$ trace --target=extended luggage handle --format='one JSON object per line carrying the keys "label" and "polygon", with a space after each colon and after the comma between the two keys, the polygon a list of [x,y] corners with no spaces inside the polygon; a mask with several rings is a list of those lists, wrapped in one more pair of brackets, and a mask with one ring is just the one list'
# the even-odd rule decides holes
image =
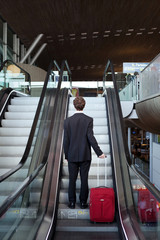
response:
{"label": "extended luggage handle", "polygon": [[105,162],[105,186],[99,186],[100,184],[100,165],[99,167],[100,163],[100,161],[103,159],[97,158],[97,187],[106,187],[107,189],[106,185],[107,187],[107,159],[106,156],[104,160]]}

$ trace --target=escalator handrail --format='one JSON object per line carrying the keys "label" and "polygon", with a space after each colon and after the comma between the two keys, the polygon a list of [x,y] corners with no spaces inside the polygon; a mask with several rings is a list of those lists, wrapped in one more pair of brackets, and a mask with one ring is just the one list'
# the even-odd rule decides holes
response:
{"label": "escalator handrail", "polygon": [[[29,174],[31,175],[27,177],[18,188],[18,189],[8,196],[7,200],[1,205],[0,210],[0,217],[8,210],[10,206],[12,206],[14,202],[29,185],[36,177],[39,173],[43,167],[47,162],[45,161],[48,159],[49,153],[50,144],[51,144],[52,131],[51,130],[49,135],[48,138],[44,156],[42,163],[35,169],[33,173]],[[56,119],[56,115],[54,114],[56,111],[57,106],[58,96],[61,86],[63,75],[64,68],[66,63],[65,64],[65,59],[62,63],[60,72],[60,76],[57,88],[54,105],[53,110],[53,119],[51,120],[51,124],[50,131],[51,129]],[[51,69],[52,64],[51,62],[49,69]],[[47,72],[47,76],[48,76],[49,72]],[[47,77],[45,78],[47,79]]]}
{"label": "escalator handrail", "polygon": [[41,163],[32,173],[32,174],[27,177],[13,193],[8,196],[4,202],[0,207],[0,219],[13,204],[18,198],[25,190],[34,179],[35,179],[42,169],[43,168],[45,167],[45,163]]}
{"label": "escalator handrail", "polygon": [[[126,239],[129,239],[129,237],[132,237],[136,239],[144,239],[144,237],[141,230],[140,229],[133,211],[134,203],[133,204],[131,185],[129,184],[130,188],[127,188],[126,184],[123,183],[125,182],[124,173],[125,173],[128,177],[130,183],[130,179],[128,175],[128,172],[126,168],[124,168],[124,164],[122,164],[122,160],[124,156],[121,156],[121,152],[120,150],[123,145],[124,147],[123,143],[122,124],[120,120],[121,120],[122,113],[120,111],[121,109],[118,103],[117,88],[115,81],[115,75],[112,63],[110,60],[107,63],[104,73],[103,77],[103,81],[104,91],[107,92],[105,88],[105,79],[106,71],[107,73],[109,67],[111,68],[112,78],[112,79],[114,83],[114,91],[115,101],[114,103],[112,99],[112,108],[115,109],[113,112],[114,116],[112,120],[112,122],[113,120],[116,127],[119,120],[120,121],[118,127],[122,137],[121,143],[119,143],[120,140],[116,134],[118,134],[116,128],[115,130],[112,137],[115,143],[113,144],[117,144],[116,151],[114,154],[116,155],[116,159],[114,161],[114,165],[118,164],[117,163],[117,158],[119,159],[118,162],[119,160],[118,166],[120,166],[121,170],[118,168],[117,170],[120,175],[119,176],[121,179],[121,183],[123,191],[123,199],[125,200],[122,200],[122,195],[121,197],[118,201],[119,205],[119,215],[121,220],[122,228],[126,237]],[[119,116],[117,120],[117,110]],[[116,143],[114,139],[118,139],[116,141]],[[119,193],[119,188],[117,190]],[[134,227],[132,226],[136,226],[136,228]],[[123,209],[120,208],[125,208]],[[132,236],[129,235],[131,234]]]}
{"label": "escalator handrail", "polygon": [[43,101],[45,94],[46,89],[49,79],[50,73],[55,63],[55,60],[51,62],[48,69],[44,84],[41,95],[36,112],[31,129],[30,133],[25,150],[21,160],[18,164],[18,165],[14,167],[10,170],[4,174],[0,176],[0,182],[4,181],[6,179],[21,168],[22,168],[26,161],[28,157],[32,144],[33,139],[35,132],[38,121],[41,111],[41,109]]}
{"label": "escalator handrail", "polygon": [[111,67],[112,77],[113,82],[115,90],[117,102],[118,106],[119,104],[118,113],[120,117],[121,124],[123,137],[123,141],[125,149],[125,151],[127,159],[127,163],[129,167],[131,167],[134,172],[139,179],[141,179],[142,182],[146,187],[153,195],[157,200],[159,203],[160,201],[160,191],[146,178],[136,170],[132,164],[132,160],[129,153],[127,142],[126,140],[124,127],[122,121],[123,121],[123,117],[120,104],[120,100],[118,92],[118,90],[115,78],[113,75],[113,73],[114,71],[112,62],[109,59],[108,61],[105,68],[103,76],[103,86],[105,86],[105,77],[107,70],[109,66]]}
{"label": "escalator handrail", "polygon": [[0,71],[2,71],[3,68],[7,62],[10,62],[17,67],[26,74],[28,79],[29,85],[29,95],[31,91],[31,78],[30,74],[16,63],[13,61],[9,59],[6,59],[8,60],[3,61],[0,67]]}

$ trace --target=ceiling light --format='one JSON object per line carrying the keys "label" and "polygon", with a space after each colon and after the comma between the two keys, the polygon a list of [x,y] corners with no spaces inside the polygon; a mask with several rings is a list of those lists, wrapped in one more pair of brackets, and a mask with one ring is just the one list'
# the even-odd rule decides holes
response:
{"label": "ceiling light", "polygon": [[103,35],[103,37],[109,37],[109,35]]}
{"label": "ceiling light", "polygon": [[127,36],[131,35],[131,33],[126,33]]}
{"label": "ceiling light", "polygon": [[158,27],[155,27],[151,28],[151,30],[156,30],[157,28]]}
{"label": "ceiling light", "polygon": [[73,34],[68,34],[71,36],[75,36],[74,32]]}
{"label": "ceiling light", "polygon": [[140,28],[140,32],[141,31],[147,30],[144,28]]}
{"label": "ceiling light", "polygon": [[122,30],[116,30],[116,32],[122,32]]}
{"label": "ceiling light", "polygon": [[98,65],[98,68],[101,68],[102,66],[103,65]]}
{"label": "ceiling light", "polygon": [[87,69],[88,67],[89,66],[85,66],[84,69]]}
{"label": "ceiling light", "polygon": [[137,35],[142,35],[142,33],[137,33]]}
{"label": "ceiling light", "polygon": [[134,29],[128,29],[128,31],[134,31]]}
{"label": "ceiling light", "polygon": [[63,34],[59,35],[57,36],[59,37],[63,37]]}
{"label": "ceiling light", "polygon": [[114,36],[120,36],[120,34],[114,34]]}
{"label": "ceiling light", "polygon": [[50,39],[51,38],[53,37],[51,36],[46,36],[46,38]]}
{"label": "ceiling light", "polygon": [[91,65],[91,68],[94,68],[95,66],[96,65]]}
{"label": "ceiling light", "polygon": [[110,30],[105,30],[107,31],[103,31],[106,33],[110,33]]}
{"label": "ceiling light", "polygon": [[87,35],[87,33],[81,33],[81,35]]}
{"label": "ceiling light", "polygon": [[93,34],[98,34],[100,32],[93,32]]}
{"label": "ceiling light", "polygon": [[81,39],[87,39],[87,37],[81,37]]}
{"label": "ceiling light", "polygon": [[77,38],[70,38],[70,40],[75,40]]}
{"label": "ceiling light", "polygon": [[148,32],[148,34],[153,34],[153,32]]}
{"label": "ceiling light", "polygon": [[81,68],[81,66],[77,66],[77,70],[80,70]]}
{"label": "ceiling light", "polygon": [[98,36],[92,36],[92,38],[98,38]]}

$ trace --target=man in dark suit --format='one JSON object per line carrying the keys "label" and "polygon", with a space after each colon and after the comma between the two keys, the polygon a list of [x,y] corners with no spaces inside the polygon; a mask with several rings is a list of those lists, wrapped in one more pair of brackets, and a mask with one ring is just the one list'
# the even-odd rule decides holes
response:
{"label": "man in dark suit", "polygon": [[88,186],[88,173],[90,168],[91,160],[91,145],[99,158],[105,158],[105,156],[98,145],[93,133],[93,118],[88,116],[83,113],[83,109],[85,105],[85,100],[81,97],[76,97],[73,102],[75,107],[77,111],[74,115],[68,118],[64,122],[64,149],[65,157],[68,161],[69,177],[69,187],[68,191],[69,199],[69,208],[75,208],[76,196],[76,182],[79,170],[80,170],[81,185],[80,194],[79,199],[80,197],[80,205],[82,209],[87,207],[87,200],[89,191]]}

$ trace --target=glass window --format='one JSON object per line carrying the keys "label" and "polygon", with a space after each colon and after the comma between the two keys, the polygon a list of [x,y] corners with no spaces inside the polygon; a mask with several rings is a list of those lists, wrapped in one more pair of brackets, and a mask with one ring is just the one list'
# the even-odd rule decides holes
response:
{"label": "glass window", "polygon": [[3,22],[0,18],[0,38],[2,41],[3,37]]}
{"label": "glass window", "polygon": [[9,60],[13,60],[13,53],[14,53],[12,49],[8,46],[7,49],[7,59]]}
{"label": "glass window", "polygon": [[3,60],[3,44],[1,38],[0,40],[0,66],[2,64]]}
{"label": "glass window", "polygon": [[7,45],[11,48],[13,49],[13,33],[8,27],[7,32]]}

